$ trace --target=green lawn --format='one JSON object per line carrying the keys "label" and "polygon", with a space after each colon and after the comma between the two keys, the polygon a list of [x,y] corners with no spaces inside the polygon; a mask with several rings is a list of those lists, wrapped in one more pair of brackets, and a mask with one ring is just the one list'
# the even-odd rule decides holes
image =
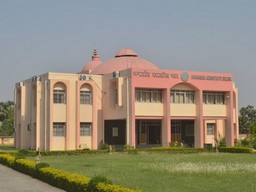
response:
{"label": "green lawn", "polygon": [[0,152],[17,152],[18,150],[17,151],[13,145],[2,145],[1,143],[0,148]]}
{"label": "green lawn", "polygon": [[76,156],[46,156],[42,157],[42,162],[47,162],[53,167],[85,175],[91,177],[95,175],[104,175],[110,178],[116,184],[120,184],[132,188],[139,188],[147,192],[173,192],[189,192],[216,191],[239,192],[241,191],[252,192],[256,191],[256,154],[239,154],[217,153],[185,154],[159,154],[155,153],[145,154],[131,154],[115,153],[113,154],[87,154]]}

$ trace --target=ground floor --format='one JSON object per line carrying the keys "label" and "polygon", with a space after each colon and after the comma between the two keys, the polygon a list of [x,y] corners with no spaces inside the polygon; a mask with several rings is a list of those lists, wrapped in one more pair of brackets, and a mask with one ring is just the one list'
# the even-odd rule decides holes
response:
{"label": "ground floor", "polygon": [[[159,119],[135,119],[135,147],[165,146],[164,142],[164,138],[166,138],[166,134],[170,134],[169,137],[169,141],[168,145],[176,146],[193,147],[197,147],[198,143],[203,143],[202,146],[215,146],[217,141],[221,137],[225,138],[226,127],[227,127],[225,119],[221,119],[209,120],[205,119],[202,124],[203,127],[198,126],[197,120],[193,119],[171,119],[169,130],[164,127],[163,120]],[[106,120],[104,124],[104,142],[110,145],[120,146],[124,145],[129,144],[127,140],[127,128],[126,119],[120,120]],[[200,139],[200,142],[196,141]]]}

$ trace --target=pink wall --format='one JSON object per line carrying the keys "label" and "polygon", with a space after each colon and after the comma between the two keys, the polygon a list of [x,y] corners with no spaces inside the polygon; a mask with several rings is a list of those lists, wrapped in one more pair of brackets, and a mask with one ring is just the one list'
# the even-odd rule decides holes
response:
{"label": "pink wall", "polygon": [[[230,95],[230,100],[227,104],[227,123],[226,134],[227,132],[226,140],[228,145],[234,145],[233,124],[233,115],[231,114],[233,110],[233,79],[232,74],[203,72],[187,71],[161,70],[149,70],[135,69],[131,69],[132,93],[132,125],[133,123],[132,132],[132,145],[136,145],[135,130],[135,119],[142,118],[144,117],[135,117],[135,88],[156,88],[164,90],[163,101],[166,106],[167,106],[164,111],[163,132],[162,136],[163,140],[163,145],[166,145],[170,140],[170,123],[171,118],[169,113],[170,109],[169,107],[170,105],[170,92],[171,88],[178,84],[183,83],[187,84],[200,92],[198,97],[200,101],[196,103],[197,107],[197,117],[195,117],[195,125],[201,129],[195,130],[195,147],[203,147],[204,143],[204,133],[203,100],[203,91],[219,91],[228,92],[228,95]],[[155,118],[153,117],[146,117],[149,118]]]}

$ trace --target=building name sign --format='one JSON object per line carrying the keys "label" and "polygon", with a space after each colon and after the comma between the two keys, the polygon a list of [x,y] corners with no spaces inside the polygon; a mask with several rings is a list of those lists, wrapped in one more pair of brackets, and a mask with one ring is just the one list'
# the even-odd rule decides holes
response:
{"label": "building name sign", "polygon": [[204,80],[219,81],[232,81],[232,78],[231,77],[221,76],[211,76],[197,75],[191,75],[191,79],[200,80]]}
{"label": "building name sign", "polygon": [[151,72],[153,73],[146,71],[140,72],[136,71],[132,73],[134,74],[133,75],[137,77],[151,77],[151,76],[155,78],[165,78],[170,79],[168,78],[177,79],[179,78],[179,75],[177,74],[171,74],[164,72],[159,72],[161,73],[155,72]]}
{"label": "building name sign", "polygon": [[190,79],[195,80],[200,80],[217,81],[232,81],[232,77],[222,76],[214,76],[196,75],[192,75],[189,77],[189,74],[186,72],[184,72],[180,75],[178,73],[174,73],[158,72],[151,72],[144,70],[146,71],[134,71],[133,74],[136,77],[151,77],[155,78],[170,79],[179,79],[179,76],[183,81],[187,81],[190,77]]}

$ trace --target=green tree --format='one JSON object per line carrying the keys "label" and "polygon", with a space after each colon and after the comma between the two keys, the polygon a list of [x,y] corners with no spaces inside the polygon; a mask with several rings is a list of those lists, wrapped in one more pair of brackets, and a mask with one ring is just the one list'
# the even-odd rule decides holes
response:
{"label": "green tree", "polygon": [[242,134],[252,134],[256,133],[256,110],[253,105],[249,105],[245,107],[243,107],[241,108],[239,112],[240,112],[239,119],[239,132]]}
{"label": "green tree", "polygon": [[10,101],[6,101],[8,102],[0,102],[0,120],[2,123],[2,125],[0,129],[0,135],[4,136],[8,136],[13,135],[14,131],[14,102]]}

